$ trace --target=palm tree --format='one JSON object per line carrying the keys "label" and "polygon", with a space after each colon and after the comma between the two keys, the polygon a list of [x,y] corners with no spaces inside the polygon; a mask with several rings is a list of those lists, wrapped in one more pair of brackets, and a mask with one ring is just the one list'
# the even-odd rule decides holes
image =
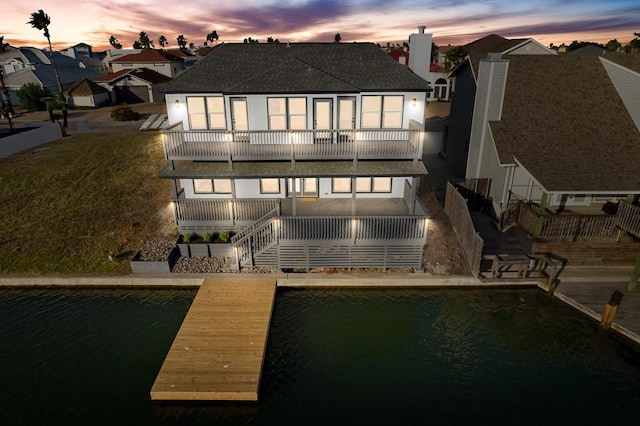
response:
{"label": "palm tree", "polygon": [[143,31],[142,30],[139,34],[139,39],[138,41],[142,49],[147,50],[154,48],[153,42],[149,37],[147,33]]}
{"label": "palm tree", "polygon": [[160,46],[164,48],[167,44],[168,45],[167,39],[164,35],[160,35],[159,39],[158,40],[158,44],[159,42]]}
{"label": "palm tree", "polygon": [[213,30],[213,31],[207,34],[206,39],[207,42],[213,42],[218,40],[219,38],[219,37],[216,30]]}
{"label": "palm tree", "polygon": [[[66,104],[66,100],[64,96],[61,82],[58,69],[55,58],[50,39],[49,26],[51,21],[48,15],[40,8],[38,11],[31,14],[31,18],[28,22],[32,27],[42,31],[48,42],[49,46],[49,50],[54,68],[57,84],[58,92],[58,97],[62,103]],[[67,128],[67,111],[66,106],[63,109],[63,126]]]}
{"label": "palm tree", "polygon": [[122,43],[121,45],[115,37],[116,36],[111,35],[109,39],[109,42],[111,46],[115,49],[122,49]]}
{"label": "palm tree", "polygon": [[182,34],[177,37],[177,44],[179,45],[180,49],[184,50],[186,47],[188,43],[186,38]]}
{"label": "palm tree", "polygon": [[461,46],[457,46],[445,53],[445,59],[444,68],[449,71],[456,67],[460,63],[467,57],[467,54]]}

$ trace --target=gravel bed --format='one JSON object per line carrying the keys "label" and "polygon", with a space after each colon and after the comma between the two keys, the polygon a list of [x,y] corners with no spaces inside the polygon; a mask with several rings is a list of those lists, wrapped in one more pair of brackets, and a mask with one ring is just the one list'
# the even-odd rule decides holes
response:
{"label": "gravel bed", "polygon": [[229,258],[225,257],[192,257],[188,258],[184,257],[180,257],[176,263],[173,270],[174,273],[262,273],[266,274],[273,273],[278,273],[282,271],[275,267],[265,267],[243,268],[239,271],[235,269],[227,268],[227,265]]}
{"label": "gravel bed", "polygon": [[146,241],[140,251],[139,259],[142,261],[165,261],[168,259],[169,255],[175,244],[175,240],[173,240],[162,238],[154,238]]}

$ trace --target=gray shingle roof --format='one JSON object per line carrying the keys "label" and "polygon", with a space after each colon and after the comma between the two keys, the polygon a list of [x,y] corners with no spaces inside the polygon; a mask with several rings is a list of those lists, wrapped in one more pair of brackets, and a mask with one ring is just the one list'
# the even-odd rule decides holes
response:
{"label": "gray shingle roof", "polygon": [[192,93],[196,92],[231,93],[267,93],[322,92],[337,93],[367,91],[426,91],[430,89],[427,82],[394,61],[383,51],[371,43],[298,43],[294,44],[278,43],[261,44],[226,44],[219,46],[190,69],[175,78],[166,88],[167,93]]}
{"label": "gray shingle roof", "polygon": [[[640,191],[640,133],[598,58],[594,56],[508,55],[509,65],[503,111],[501,120],[489,123],[502,164],[513,164],[515,158],[550,192],[603,192],[616,191],[628,193]],[[640,66],[640,54],[634,61]]]}

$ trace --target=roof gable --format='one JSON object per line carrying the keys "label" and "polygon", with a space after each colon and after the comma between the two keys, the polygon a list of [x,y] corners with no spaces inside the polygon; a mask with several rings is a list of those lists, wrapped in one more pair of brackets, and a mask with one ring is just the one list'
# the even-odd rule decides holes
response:
{"label": "roof gable", "polygon": [[165,90],[172,93],[212,92],[219,93],[288,93],[313,91],[320,92],[389,91],[397,90],[429,91],[428,83],[396,62],[378,47],[370,43],[301,43],[297,44],[273,43],[260,44],[230,44],[218,45],[212,52],[191,68],[174,79]]}
{"label": "roof gable", "polygon": [[67,96],[91,96],[89,95],[108,93],[108,90],[101,86],[88,79],[84,78],[73,83],[64,91]]}

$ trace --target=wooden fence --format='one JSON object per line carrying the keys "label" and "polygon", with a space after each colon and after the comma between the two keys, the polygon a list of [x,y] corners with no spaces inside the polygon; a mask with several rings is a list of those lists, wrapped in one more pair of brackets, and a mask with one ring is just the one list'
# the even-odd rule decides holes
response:
{"label": "wooden fence", "polygon": [[462,197],[451,183],[447,183],[445,202],[445,211],[451,221],[463,250],[464,255],[471,270],[474,276],[478,277],[480,272],[480,265],[484,243],[483,239],[477,234],[467,206],[467,201]]}

